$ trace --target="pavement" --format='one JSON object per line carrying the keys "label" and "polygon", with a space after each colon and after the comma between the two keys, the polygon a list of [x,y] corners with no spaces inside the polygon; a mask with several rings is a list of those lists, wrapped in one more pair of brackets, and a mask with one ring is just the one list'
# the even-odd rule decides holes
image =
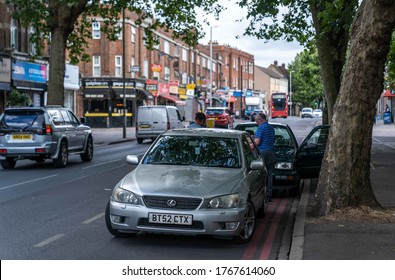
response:
{"label": "pavement", "polygon": [[[364,222],[364,220],[346,221],[327,220],[318,222],[312,222],[309,212],[313,204],[315,190],[319,179],[303,180],[303,190],[300,200],[295,200],[291,210],[291,215],[295,215],[294,223],[288,226],[293,227],[289,253],[279,259],[300,260],[395,260],[395,174],[394,170],[395,164],[395,124],[384,124],[380,119],[373,128],[373,139],[371,165],[371,181],[374,193],[379,203],[385,208],[393,209],[392,218],[388,223],[380,220],[373,222]],[[135,127],[127,127],[124,134],[124,128],[93,128],[94,146],[109,145],[127,141],[135,141]],[[384,142],[381,137],[390,137],[394,137],[393,142]]]}

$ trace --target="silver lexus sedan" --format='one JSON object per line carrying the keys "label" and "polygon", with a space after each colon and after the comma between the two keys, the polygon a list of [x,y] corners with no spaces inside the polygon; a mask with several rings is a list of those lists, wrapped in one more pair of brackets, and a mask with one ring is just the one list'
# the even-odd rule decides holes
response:
{"label": "silver lexus sedan", "polygon": [[114,188],[106,208],[106,225],[110,233],[117,237],[126,237],[135,235],[141,231],[160,233],[183,234],[197,235],[202,234],[225,238],[229,238],[238,243],[244,243],[250,241],[254,233],[257,215],[264,216],[267,207],[266,198],[266,173],[265,164],[248,132],[223,129],[172,129],[159,136],[141,159],[136,155],[127,156],[128,163],[137,165],[135,169],[125,176]]}

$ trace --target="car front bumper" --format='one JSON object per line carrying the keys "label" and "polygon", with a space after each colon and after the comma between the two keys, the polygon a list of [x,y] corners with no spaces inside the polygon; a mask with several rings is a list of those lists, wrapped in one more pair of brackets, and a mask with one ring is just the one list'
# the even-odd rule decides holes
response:
{"label": "car front bumper", "polygon": [[[242,228],[242,222],[244,218],[245,209],[244,205],[234,209],[217,209],[187,210],[177,210],[146,208],[148,207],[127,204],[115,202],[112,198],[110,201],[110,215],[111,225],[113,229],[123,232],[137,232],[142,231],[158,233],[186,234],[191,235],[198,235],[202,234],[225,237],[231,237],[238,236]],[[148,219],[149,213],[177,215],[192,215],[192,224],[188,225],[163,223],[151,223]]]}

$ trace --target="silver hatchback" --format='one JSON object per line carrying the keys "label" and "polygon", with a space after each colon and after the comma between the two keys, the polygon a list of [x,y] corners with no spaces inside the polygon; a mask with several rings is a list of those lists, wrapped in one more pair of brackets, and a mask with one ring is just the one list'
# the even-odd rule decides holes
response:
{"label": "silver hatchback", "polygon": [[0,117],[0,164],[5,169],[10,169],[14,168],[17,160],[28,159],[38,162],[42,162],[48,159],[52,159],[55,167],[63,167],[68,164],[68,154],[80,154],[81,161],[91,161],[93,157],[93,140],[91,128],[83,124],[69,109],[56,106],[52,107],[37,107],[15,108],[7,108]]}
{"label": "silver hatchback", "polygon": [[252,238],[255,228],[257,214],[263,215],[266,210],[266,171],[264,162],[248,133],[241,131],[222,129],[174,129],[166,132],[159,136],[140,161],[137,155],[129,155],[127,159],[128,163],[138,165],[135,169],[125,176],[115,187],[106,208],[106,224],[110,233],[118,237],[124,237],[134,235],[141,231],[164,233],[197,235],[202,234],[231,238],[237,242],[247,242]]}

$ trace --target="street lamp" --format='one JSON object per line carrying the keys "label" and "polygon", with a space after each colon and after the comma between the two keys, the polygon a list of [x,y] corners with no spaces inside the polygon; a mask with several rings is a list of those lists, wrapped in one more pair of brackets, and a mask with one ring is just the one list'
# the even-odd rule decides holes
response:
{"label": "street lamp", "polygon": [[218,26],[210,26],[210,74],[209,83],[210,81],[209,88],[209,94],[210,108],[212,105],[212,74],[213,66],[212,49],[212,28],[220,27]]}

